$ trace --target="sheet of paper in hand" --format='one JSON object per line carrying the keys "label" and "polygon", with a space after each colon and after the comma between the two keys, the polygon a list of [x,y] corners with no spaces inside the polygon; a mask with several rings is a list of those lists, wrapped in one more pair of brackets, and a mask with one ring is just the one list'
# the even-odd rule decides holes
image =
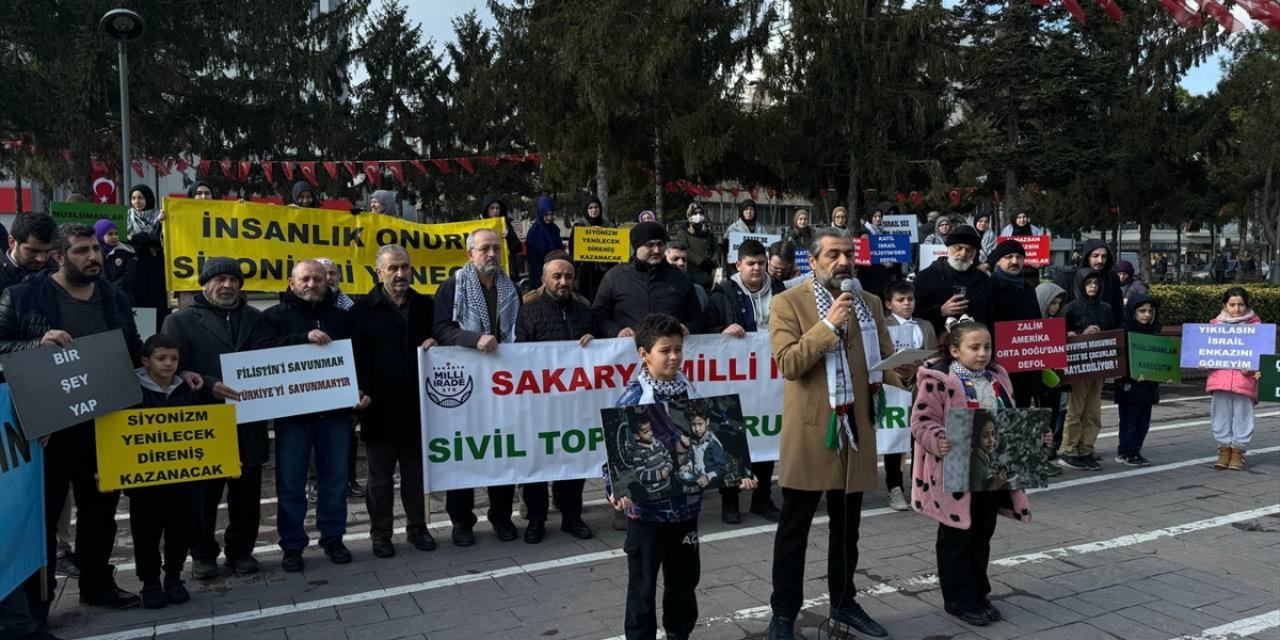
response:
{"label": "sheet of paper in hand", "polygon": [[747,440],[738,395],[729,395],[601,410],[611,484],[616,497],[627,497],[636,503],[653,502],[677,495],[696,494],[709,489],[738,486],[751,472]]}
{"label": "sheet of paper in hand", "polygon": [[944,459],[944,489],[950,492],[983,491],[1025,489],[1047,486],[1048,463],[1043,452],[1043,433],[1048,430],[1050,409],[1003,408],[994,411],[981,409],[950,409],[945,432],[952,449]]}

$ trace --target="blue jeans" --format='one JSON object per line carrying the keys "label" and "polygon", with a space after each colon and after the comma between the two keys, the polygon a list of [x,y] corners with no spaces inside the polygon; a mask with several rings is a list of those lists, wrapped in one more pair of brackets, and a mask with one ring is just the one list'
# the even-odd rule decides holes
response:
{"label": "blue jeans", "polygon": [[347,517],[346,488],[348,477],[347,458],[350,445],[351,418],[345,414],[325,414],[306,421],[276,423],[276,479],[278,499],[277,524],[281,547],[286,550],[306,548],[310,543],[304,527],[308,504],[305,492],[312,452],[315,456],[317,493],[316,523],[321,535],[321,544],[340,539],[345,534]]}
{"label": "blue jeans", "polygon": [[1119,433],[1119,440],[1117,454],[1123,456],[1140,454],[1144,442],[1150,426],[1153,405],[1144,403],[1123,403],[1118,403]]}

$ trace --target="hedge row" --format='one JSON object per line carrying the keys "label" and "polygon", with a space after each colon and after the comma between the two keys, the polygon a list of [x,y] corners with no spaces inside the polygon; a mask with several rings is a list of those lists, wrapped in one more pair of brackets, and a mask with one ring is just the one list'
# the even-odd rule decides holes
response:
{"label": "hedge row", "polygon": [[1221,299],[1226,290],[1234,286],[1243,286],[1251,295],[1253,309],[1264,322],[1273,323],[1280,322],[1280,287],[1271,284],[1251,283],[1247,285],[1216,285],[1158,284],[1150,285],[1150,295],[1161,302],[1160,323],[1167,326],[1189,323],[1204,323],[1215,317],[1222,309]]}

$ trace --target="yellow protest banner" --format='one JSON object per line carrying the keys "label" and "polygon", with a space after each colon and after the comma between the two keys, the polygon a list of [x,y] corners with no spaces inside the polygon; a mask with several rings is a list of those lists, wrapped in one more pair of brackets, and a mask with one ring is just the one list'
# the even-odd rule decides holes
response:
{"label": "yellow protest banner", "polygon": [[96,430],[99,490],[107,491],[238,476],[241,472],[234,405],[218,404],[148,409],[129,409],[111,413],[96,419]]}
{"label": "yellow protest banner", "polygon": [[629,230],[624,228],[580,225],[573,228],[573,252],[572,259],[576,261],[617,263],[626,263],[630,258]]}
{"label": "yellow protest banner", "polygon": [[420,292],[431,294],[456,270],[467,262],[465,243],[468,233],[487,227],[503,235],[505,231],[501,218],[429,225],[410,222],[395,217],[371,214],[353,215],[331,210],[288,207],[244,202],[165,198],[164,240],[167,264],[166,281],[169,291],[199,291],[198,275],[206,260],[223,255],[239,261],[246,291],[283,292],[293,266],[302,260],[327,257],[338,265],[344,290],[352,294],[365,294],[377,283],[375,257],[381,245],[396,243],[408,250],[413,268],[411,285]]}

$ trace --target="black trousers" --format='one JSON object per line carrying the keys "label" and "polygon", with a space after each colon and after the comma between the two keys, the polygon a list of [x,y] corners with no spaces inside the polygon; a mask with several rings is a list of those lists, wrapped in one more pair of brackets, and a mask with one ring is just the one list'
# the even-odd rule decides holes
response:
{"label": "black trousers", "polygon": [[658,575],[660,568],[664,582],[663,615],[663,627],[669,636],[691,634],[697,619],[696,587],[700,577],[699,541],[697,518],[681,522],[648,522],[629,519],[624,548],[628,561],[628,587],[624,627],[626,640],[654,640],[657,631],[656,598]]}
{"label": "black trousers", "polygon": [[353,429],[350,435],[350,443],[347,462],[348,470],[348,481],[356,480],[359,476],[357,474],[357,459],[358,455],[359,437]]}
{"label": "black trousers", "polygon": [[[167,579],[180,577],[190,545],[192,520],[182,505],[192,504],[194,500],[194,487],[188,484],[135,490],[129,491],[130,505],[130,526],[133,539],[137,575],[144,585],[159,582],[162,567]],[[161,543],[162,536],[164,543],[162,556]]]}
{"label": "black trousers", "polygon": [[[585,484],[584,478],[576,480],[559,480],[552,483],[551,491],[555,497],[555,501],[561,513],[562,521],[569,522],[580,520],[583,509],[583,492]],[[521,485],[523,500],[528,508],[528,521],[543,521],[547,519],[550,505],[546,481]]]}
{"label": "black trousers", "polygon": [[[474,526],[478,520],[473,511],[475,502],[475,489],[459,489],[446,491],[446,510],[454,526]],[[487,518],[490,523],[505,522],[511,522],[515,489],[515,485],[487,487],[489,502]]]}
{"label": "black trousers", "polygon": [[374,539],[388,538],[392,535],[394,520],[394,476],[398,464],[401,478],[400,496],[406,517],[407,527],[411,529],[426,529],[426,513],[423,463],[421,442],[365,442],[368,471],[366,494],[366,505],[371,521],[370,537]]}
{"label": "black trousers", "polygon": [[[74,547],[80,572],[79,585],[81,594],[103,592],[115,588],[110,558],[115,545],[117,530],[115,514],[120,492],[99,492],[96,481],[97,465],[92,423],[86,428],[82,425],[54,434],[44,450],[45,462],[44,476],[45,488],[45,533],[47,552],[47,565],[51,571],[47,586],[48,602],[52,602],[57,580],[52,579],[52,569],[56,564],[56,534],[57,524],[69,490],[74,493],[77,512]],[[38,609],[40,605],[32,603],[33,608]]]}
{"label": "black trousers", "polygon": [[191,534],[191,556],[198,560],[215,561],[223,550],[216,540],[218,508],[225,492],[228,508],[228,524],[224,532],[225,553],[228,559],[252,555],[257,539],[261,522],[261,501],[262,465],[242,466],[242,476],[236,478],[202,481],[194,484],[194,513]]}
{"label": "black trousers", "polygon": [[863,493],[845,493],[841,490],[825,491],[803,491],[784,487],[782,491],[783,499],[782,514],[774,544],[771,606],[773,615],[795,619],[800,611],[803,595],[805,560],[809,534],[818,504],[825,494],[829,518],[828,585],[833,610],[851,605],[856,597],[854,578],[858,560],[858,541]]}
{"label": "black trousers", "polygon": [[991,588],[987,573],[990,556],[990,542],[996,527],[998,501],[1002,494],[1007,497],[1008,492],[971,492],[970,497],[971,527],[967,531],[939,524],[936,547],[938,559],[938,575],[945,605],[949,608],[960,612],[976,610],[987,601]]}
{"label": "black trousers", "polygon": [[[774,461],[752,463],[752,472],[758,484],[756,489],[752,491],[751,505],[763,504],[771,499],[772,483],[772,477],[775,466]],[[740,488],[721,488],[719,491],[722,497],[722,502],[736,501],[741,492]]]}

